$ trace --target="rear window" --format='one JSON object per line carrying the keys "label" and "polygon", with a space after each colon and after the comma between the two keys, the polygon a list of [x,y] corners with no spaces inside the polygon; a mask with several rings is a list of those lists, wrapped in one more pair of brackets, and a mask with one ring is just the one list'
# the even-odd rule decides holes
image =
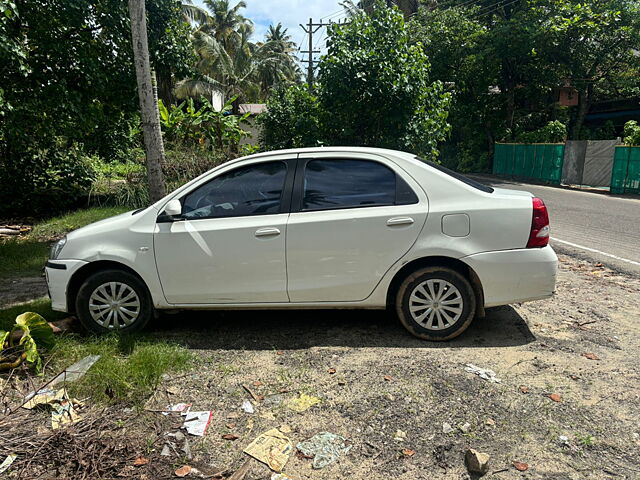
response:
{"label": "rear window", "polygon": [[493,193],[494,189],[491,187],[483,184],[454,171],[440,165],[434,162],[420,158],[421,157],[414,157],[418,160],[421,161],[438,170],[468,185],[482,191],[486,193]]}

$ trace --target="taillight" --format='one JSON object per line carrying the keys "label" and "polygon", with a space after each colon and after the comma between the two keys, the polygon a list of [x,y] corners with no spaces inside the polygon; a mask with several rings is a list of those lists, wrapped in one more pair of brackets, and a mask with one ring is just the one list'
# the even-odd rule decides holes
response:
{"label": "taillight", "polygon": [[542,199],[535,197],[532,198],[533,204],[533,214],[529,239],[527,244],[527,248],[545,247],[549,241],[550,228],[549,227],[549,218],[547,209]]}

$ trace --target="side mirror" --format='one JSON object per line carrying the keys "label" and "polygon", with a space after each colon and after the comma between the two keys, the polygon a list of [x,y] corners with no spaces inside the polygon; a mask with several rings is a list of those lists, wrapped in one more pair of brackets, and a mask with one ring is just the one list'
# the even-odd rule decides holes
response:
{"label": "side mirror", "polygon": [[166,204],[164,211],[167,216],[172,217],[179,217],[182,213],[182,205],[179,199],[173,199]]}

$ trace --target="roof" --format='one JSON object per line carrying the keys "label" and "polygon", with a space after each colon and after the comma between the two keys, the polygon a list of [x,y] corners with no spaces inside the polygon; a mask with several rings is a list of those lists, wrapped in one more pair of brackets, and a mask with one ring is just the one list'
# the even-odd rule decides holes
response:
{"label": "roof", "polygon": [[239,105],[239,111],[242,115],[248,113],[252,115],[257,115],[266,112],[266,104],[247,103]]}

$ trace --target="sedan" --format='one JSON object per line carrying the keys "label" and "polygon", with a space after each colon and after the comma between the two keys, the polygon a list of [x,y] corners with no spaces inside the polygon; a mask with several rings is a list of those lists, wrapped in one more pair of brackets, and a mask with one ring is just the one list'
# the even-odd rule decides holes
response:
{"label": "sedan", "polygon": [[284,309],[335,308],[390,309],[410,333],[423,339],[435,341],[455,338],[489,307],[549,298],[555,290],[557,258],[549,242],[549,217],[543,201],[527,192],[491,188],[409,153],[382,149],[351,147],[322,147],[261,153],[224,163],[186,184],[149,207],[103,220],[72,232],[54,245],[45,269],[53,309],[75,314],[85,328],[94,333],[139,330],[154,318],[155,311],[197,309]]}

